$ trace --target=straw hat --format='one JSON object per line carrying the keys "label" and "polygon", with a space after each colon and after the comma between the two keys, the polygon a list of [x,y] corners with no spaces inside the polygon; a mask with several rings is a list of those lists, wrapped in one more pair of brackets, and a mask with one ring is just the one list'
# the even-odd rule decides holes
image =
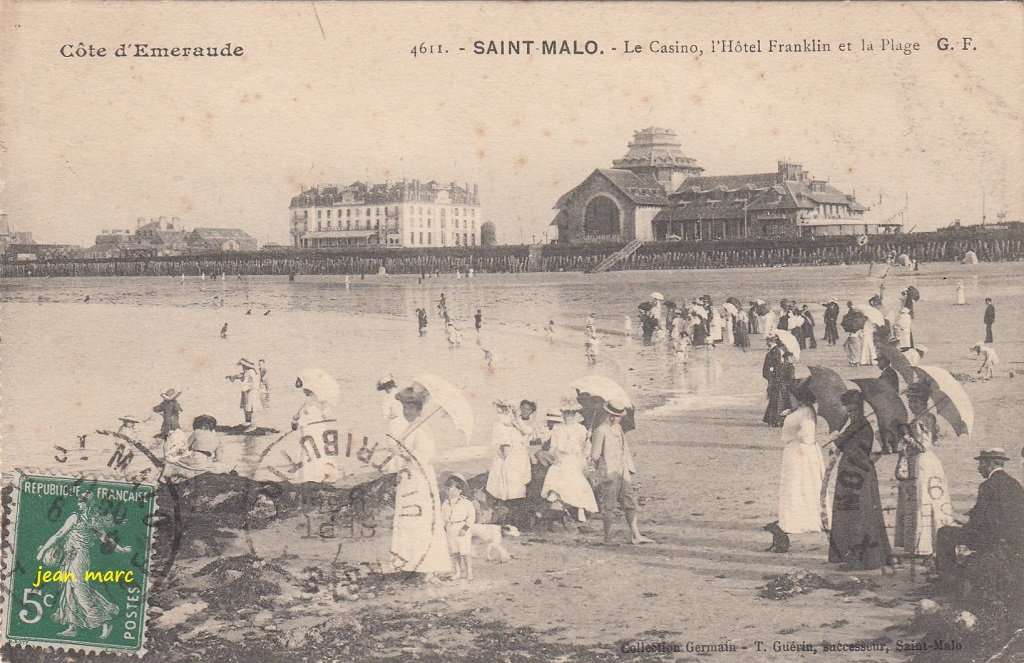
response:
{"label": "straw hat", "polygon": [[391,373],[387,373],[377,381],[377,386],[380,387],[386,385],[390,383],[395,385],[395,379]]}
{"label": "straw hat", "polygon": [[140,423],[140,420],[135,417],[131,415],[127,415],[123,417],[119,417],[119,420],[126,424],[135,424]]}
{"label": "straw hat", "polygon": [[183,393],[172,388],[161,394],[162,400],[172,400],[177,398]]}
{"label": "straw hat", "polygon": [[416,403],[421,404],[427,400],[429,394],[420,384],[414,384],[403,389],[396,393],[395,398],[402,403]]}
{"label": "straw hat", "polygon": [[255,369],[256,365],[248,359],[242,358],[237,363],[245,368],[250,368]]}
{"label": "straw hat", "polygon": [[614,416],[625,416],[627,409],[625,405],[614,399],[611,399],[605,402],[604,410],[608,413]]}

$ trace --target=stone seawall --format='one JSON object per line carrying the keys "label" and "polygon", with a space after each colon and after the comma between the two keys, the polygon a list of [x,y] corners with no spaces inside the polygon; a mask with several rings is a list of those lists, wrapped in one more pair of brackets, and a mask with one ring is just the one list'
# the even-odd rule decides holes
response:
{"label": "stone seawall", "polygon": [[[332,251],[283,250],[267,252],[87,260],[17,261],[0,263],[0,277],[55,276],[161,276],[235,274],[287,275],[292,274],[375,274],[382,265],[390,274],[450,273],[473,268],[476,272],[587,271],[623,246],[620,242],[577,246],[549,245],[532,254],[528,246],[433,249],[382,249],[370,247]],[[980,261],[1024,261],[1024,231],[990,231],[972,233],[919,233],[907,235],[872,236],[866,246],[860,246],[853,237],[746,241],[664,242],[645,244],[632,256],[612,269],[632,270],[684,269],[881,262],[893,252],[924,262],[956,261],[972,250]]]}

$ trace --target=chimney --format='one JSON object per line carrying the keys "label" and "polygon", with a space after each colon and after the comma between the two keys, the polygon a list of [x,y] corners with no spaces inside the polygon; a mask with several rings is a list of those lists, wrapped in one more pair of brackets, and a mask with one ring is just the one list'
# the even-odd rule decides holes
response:
{"label": "chimney", "polygon": [[473,203],[475,204],[479,204],[478,189],[478,185],[476,182],[473,186]]}

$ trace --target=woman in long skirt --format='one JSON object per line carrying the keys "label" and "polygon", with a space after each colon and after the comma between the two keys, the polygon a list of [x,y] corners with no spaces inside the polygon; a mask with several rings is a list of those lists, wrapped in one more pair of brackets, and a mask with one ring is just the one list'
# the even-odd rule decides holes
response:
{"label": "woman in long skirt", "polygon": [[395,397],[403,405],[403,416],[410,425],[402,436],[401,468],[398,472],[391,544],[391,562],[396,570],[423,573],[429,581],[435,581],[435,575],[453,572],[441,514],[441,504],[433,461],[436,454],[436,444],[431,434],[419,419],[422,414],[423,406],[429,396],[421,387],[413,386],[399,391]]}
{"label": "woman in long skirt", "polygon": [[556,424],[551,433],[551,443],[550,450],[555,459],[547,474],[541,493],[542,497],[550,501],[559,501],[577,509],[577,519],[581,522],[585,521],[585,511],[597,512],[598,508],[593,491],[584,473],[586,461],[589,456],[587,430],[576,418],[577,405],[566,404],[561,411],[564,423]]}
{"label": "woman in long skirt", "polygon": [[875,332],[878,326],[867,319],[862,330],[862,342],[859,360],[859,365],[866,366],[874,366],[876,361]]}
{"label": "woman in long skirt", "polygon": [[817,414],[815,410],[813,394],[799,385],[792,385],[791,393],[795,402],[795,409],[786,416],[782,429],[782,440],[785,444],[783,452],[779,499],[778,523],[780,528],[788,534],[818,532],[822,530],[820,511],[820,497],[825,468],[821,450],[815,440]]}
{"label": "woman in long skirt", "polygon": [[68,517],[60,529],[47,540],[37,551],[37,558],[43,565],[51,567],[59,566],[61,572],[73,574],[75,581],[66,581],[61,588],[53,618],[57,623],[65,625],[66,629],[56,635],[69,637],[77,635],[78,628],[93,629],[101,627],[100,639],[106,639],[111,633],[111,620],[120,613],[118,606],[111,602],[94,586],[85,581],[85,572],[96,569],[91,565],[90,550],[98,540],[109,546],[111,550],[120,553],[131,552],[131,546],[120,546],[106,534],[116,527],[112,517],[101,515],[96,509],[90,493],[83,493],[78,500],[78,509]]}
{"label": "woman in long skirt", "polygon": [[488,475],[486,490],[490,495],[499,500],[513,500],[526,498],[526,487],[531,478],[531,466],[528,445],[521,431],[516,428],[514,420],[516,413],[509,403],[500,399],[496,404],[499,419],[492,429],[492,445],[495,454]]}
{"label": "woman in long skirt", "polygon": [[742,313],[736,318],[735,329],[735,346],[742,348],[746,351],[750,346],[748,317]]}
{"label": "woman in long skirt", "polygon": [[904,448],[897,466],[897,477],[899,484],[894,545],[903,548],[905,552],[920,555],[934,554],[937,529],[954,523],[953,511],[943,466],[933,450],[934,415],[925,412],[907,426],[903,440]]}
{"label": "woman in long skirt", "polygon": [[825,342],[830,345],[834,345],[838,342],[839,336],[837,325],[840,309],[836,300],[832,298],[825,304],[824,321],[825,326],[824,337]]}
{"label": "woman in long skirt", "polygon": [[855,389],[842,394],[841,401],[850,418],[849,423],[835,440],[836,447],[842,453],[837,468],[837,478],[833,503],[828,561],[845,563],[852,570],[868,570],[882,568],[891,553],[881,506],[877,476],[871,454],[874,432],[864,413],[862,394]]}
{"label": "woman in long skirt", "polygon": [[771,344],[763,364],[762,374],[768,383],[767,390],[767,405],[763,417],[763,421],[773,427],[782,427],[784,420],[783,411],[791,409],[792,405],[787,385],[793,379],[795,367],[792,363],[792,354],[785,349],[776,337],[772,336],[767,340]]}

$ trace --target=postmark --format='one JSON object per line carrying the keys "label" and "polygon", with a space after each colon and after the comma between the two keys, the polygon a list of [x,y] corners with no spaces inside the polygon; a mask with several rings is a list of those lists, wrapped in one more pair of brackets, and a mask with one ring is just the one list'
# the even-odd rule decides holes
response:
{"label": "postmark", "polygon": [[10,545],[4,547],[3,641],[14,646],[35,646],[85,652],[107,652],[135,655],[145,654],[147,598],[151,590],[151,561],[157,504],[156,485],[105,478],[91,478],[25,473],[15,479],[10,506]]}
{"label": "postmark", "polygon": [[[275,440],[262,451],[246,498],[247,512],[243,529],[249,550],[256,557],[267,558],[299,548],[304,559],[329,565],[359,557],[377,557],[382,571],[418,572],[430,555],[436,554],[440,531],[438,522],[440,495],[431,465],[420,460],[402,436],[373,441],[368,437],[341,431],[337,420],[329,419],[308,424]],[[299,536],[287,543],[260,534],[268,528],[290,519],[296,520],[290,527]],[[390,492],[394,482],[394,511],[390,513],[380,505],[384,495]],[[385,536],[391,536],[385,560],[379,558]],[[384,527],[384,513],[391,518],[391,528]]]}

